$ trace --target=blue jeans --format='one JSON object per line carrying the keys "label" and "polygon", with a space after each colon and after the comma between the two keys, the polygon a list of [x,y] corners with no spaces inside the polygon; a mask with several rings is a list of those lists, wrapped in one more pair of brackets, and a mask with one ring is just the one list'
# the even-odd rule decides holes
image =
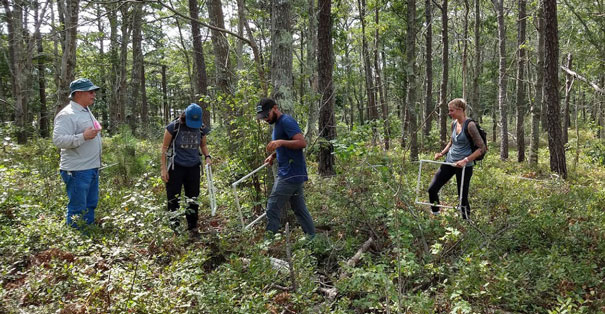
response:
{"label": "blue jeans", "polygon": [[86,224],[90,224],[94,223],[94,211],[98,204],[99,188],[99,183],[98,168],[78,171],[69,171],[61,170],[60,174],[66,185],[66,190],[69,201],[67,207],[67,225],[78,228],[77,221],[74,216],[81,218]]}
{"label": "blue jeans", "polygon": [[303,230],[307,234],[313,236],[315,232],[314,224],[311,216],[305,204],[303,189],[304,182],[296,183],[289,183],[278,177],[274,184],[268,200],[266,216],[267,216],[267,225],[266,230],[274,232],[278,231],[280,227],[280,216],[285,204],[289,201],[297,219]]}

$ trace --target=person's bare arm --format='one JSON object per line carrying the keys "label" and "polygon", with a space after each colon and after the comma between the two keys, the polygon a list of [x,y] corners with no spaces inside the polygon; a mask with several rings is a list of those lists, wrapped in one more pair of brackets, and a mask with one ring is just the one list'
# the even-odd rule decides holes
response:
{"label": "person's bare arm", "polygon": [[307,144],[306,141],[301,133],[298,133],[291,138],[293,139],[287,140],[278,140],[272,141],[268,143],[266,148],[268,152],[272,152],[274,151],[279,147],[285,147],[287,148],[296,150],[297,149],[301,149],[305,148]]}
{"label": "person's bare arm", "polygon": [[440,152],[435,154],[434,159],[437,160],[442,157],[446,155],[448,152],[452,144],[451,138],[448,143],[444,149]]}

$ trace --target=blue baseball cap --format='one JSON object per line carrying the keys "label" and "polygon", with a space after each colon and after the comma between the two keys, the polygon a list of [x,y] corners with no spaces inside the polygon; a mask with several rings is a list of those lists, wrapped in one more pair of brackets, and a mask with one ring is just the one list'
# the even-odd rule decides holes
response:
{"label": "blue baseball cap", "polygon": [[194,103],[192,103],[187,107],[185,111],[186,117],[186,123],[187,127],[194,128],[201,128],[202,124],[202,110],[200,106]]}
{"label": "blue baseball cap", "polygon": [[72,97],[74,92],[79,91],[86,91],[97,90],[101,88],[97,86],[92,83],[89,79],[85,78],[81,78],[76,80],[75,80],[70,83],[70,93],[69,97],[71,98]]}

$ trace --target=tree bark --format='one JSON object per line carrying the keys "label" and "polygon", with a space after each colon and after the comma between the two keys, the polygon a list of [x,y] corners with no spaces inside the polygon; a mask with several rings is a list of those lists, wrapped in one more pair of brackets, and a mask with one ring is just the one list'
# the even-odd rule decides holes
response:
{"label": "tree bark", "polygon": [[[44,52],[41,33],[38,26],[35,32],[35,37],[38,55],[37,58],[39,98],[40,98],[40,119],[39,128],[40,136],[48,139],[50,130],[49,115],[47,104],[47,102],[45,72],[44,56]],[[39,7],[39,1],[34,3],[35,12],[34,16],[36,25],[40,25],[44,13],[40,14]]]}
{"label": "tree bark", "polygon": [[[131,108],[132,116],[129,122],[133,127],[132,128],[133,133],[135,133],[138,123],[142,110],[142,105],[139,107],[140,97],[140,92],[142,88],[142,76],[144,75],[143,68],[144,58],[142,50],[142,32],[143,8],[143,3],[134,3],[132,13],[132,55],[131,92]],[[143,124],[144,126],[148,124]]]}
{"label": "tree bark", "polygon": [[[381,44],[380,40],[379,31],[376,27],[374,37],[375,41],[374,48],[375,48],[374,59],[374,67],[376,71],[376,88],[377,98],[380,103],[381,108],[384,132],[384,146],[385,150],[388,150],[390,145],[390,126],[388,117],[389,113],[387,101],[383,84],[383,74],[379,60],[380,58]],[[380,6],[378,4],[375,8],[375,24],[380,26],[379,19],[379,10]]]}
{"label": "tree bark", "polygon": [[418,160],[417,126],[416,109],[416,66],[415,62],[416,52],[416,43],[415,39],[416,35],[416,0],[407,0],[407,21],[406,44],[406,65],[408,81],[406,96],[406,106],[408,107],[409,123],[410,149],[410,160],[414,161]]}
{"label": "tree bark", "polygon": [[480,39],[481,25],[480,4],[480,0],[474,0],[475,10],[474,12],[475,16],[474,34],[475,40],[475,50],[474,65],[475,69],[474,71],[472,93],[472,98],[471,102],[474,107],[473,113],[475,118],[480,122],[482,122],[482,117],[483,113],[482,108],[480,101],[479,80],[481,73],[482,68],[481,61],[481,51],[482,49]]}
{"label": "tree bark", "polygon": [[118,119],[118,123],[124,123],[126,118],[126,103],[128,99],[128,75],[127,71],[128,51],[128,47],[131,28],[129,28],[130,23],[129,19],[131,18],[129,10],[131,6],[127,3],[120,3],[120,11],[122,19],[120,29],[121,37],[119,70],[118,68],[119,77],[117,93],[119,112]]}
{"label": "tree bark", "polygon": [[164,117],[164,123],[166,124],[170,122],[171,118],[170,113],[170,109],[168,101],[167,80],[167,66],[162,64],[161,69],[161,75],[162,77],[161,81],[162,97]]}
{"label": "tree bark", "polygon": [[[69,96],[70,92],[69,87],[70,83],[74,80],[75,75],[76,57],[76,44],[79,8],[79,0],[58,0],[59,15],[60,19],[63,23],[61,30],[63,40],[62,41],[62,54],[60,74],[58,78],[60,84],[57,89],[57,101],[55,115],[69,102]],[[61,7],[64,10],[61,12]]]}
{"label": "tree bark", "polygon": [[120,99],[117,91],[119,86],[119,58],[118,25],[118,19],[115,5],[111,4],[106,4],[107,17],[110,25],[110,38],[109,57],[111,66],[111,70],[108,87],[104,90],[108,99],[109,113],[109,130],[112,134],[118,130],[119,118],[119,101]]}
{"label": "tree bark", "polygon": [[[366,0],[358,0],[359,11],[360,13],[360,18],[362,29],[362,56],[364,67],[364,71],[367,95],[368,99],[367,104],[367,114],[368,120],[373,121],[378,120],[378,112],[376,104],[375,92],[373,79],[374,75],[370,60],[371,60],[367,39],[365,18],[366,14]],[[378,137],[376,125],[375,127],[375,123],[372,127],[372,142],[375,146]]]}
{"label": "tree bark", "polygon": [[[462,98],[467,100],[467,75],[468,69],[467,71],[468,48],[468,25],[469,5],[468,0],[464,0],[464,4],[465,10],[464,9],[463,32],[463,44],[462,67]],[[472,106],[469,110],[470,114],[472,111]]]}
{"label": "tree bark", "polygon": [[27,141],[26,125],[27,127],[27,104],[28,100],[27,93],[25,86],[27,78],[27,73],[25,69],[26,63],[26,52],[23,21],[23,8],[26,4],[21,1],[15,1],[11,3],[7,0],[2,0],[5,10],[8,31],[9,47],[9,69],[11,74],[12,92],[17,139],[17,143],[26,145]]}
{"label": "tree bark", "polygon": [[500,154],[500,158],[504,160],[508,159],[508,119],[507,115],[506,92],[507,85],[506,72],[506,32],[504,18],[503,0],[493,0],[497,15],[498,29],[498,41],[499,63],[498,90],[498,106],[500,114],[500,129],[501,133]]}
{"label": "tree bark", "polygon": [[516,96],[517,121],[516,128],[518,155],[517,161],[522,163],[525,159],[525,143],[524,120],[527,103],[527,99],[525,85],[525,78],[526,40],[526,0],[518,0],[519,19],[518,20],[518,36],[517,47],[518,51],[517,60]]}
{"label": "tree bark", "polygon": [[539,127],[543,105],[543,83],[544,61],[544,34],[543,7],[542,0],[541,0],[537,10],[536,19],[537,23],[536,24],[538,38],[537,41],[536,56],[537,54],[536,71],[535,98],[531,108],[531,134],[529,163],[534,166],[538,164],[539,139],[540,131]]}
{"label": "tree bark", "polygon": [[271,25],[271,71],[272,97],[280,106],[284,113],[293,114],[294,110],[294,102],[292,64],[292,23],[290,11],[291,7],[290,0],[271,0],[271,7],[272,16]]}
{"label": "tree bark", "polygon": [[318,109],[318,91],[319,89],[317,71],[319,71],[317,66],[318,60],[318,35],[317,28],[318,18],[315,6],[315,0],[308,0],[308,31],[307,50],[306,75],[308,78],[310,98],[307,124],[305,128],[305,137],[307,142],[311,142],[315,137],[318,131],[317,129],[319,116]]}
{"label": "tree bark", "polygon": [[440,136],[441,146],[445,145],[447,141],[447,134],[448,130],[447,121],[448,114],[447,99],[448,71],[449,65],[449,50],[448,27],[448,8],[447,10],[448,0],[443,0],[441,7],[442,25],[442,77],[440,89]]}
{"label": "tree bark", "polygon": [[[568,74],[566,76],[564,108],[563,115],[562,135],[563,143],[566,144],[568,143],[568,129],[570,126],[570,104],[569,106],[570,100],[571,90],[574,80],[572,76]],[[571,69],[572,67],[572,62],[573,58],[571,53],[568,53],[567,58],[567,63],[566,68]]]}
{"label": "tree bark", "polygon": [[211,123],[210,114],[207,102],[200,100],[208,94],[207,87],[208,87],[206,67],[204,54],[201,35],[199,23],[197,21],[199,18],[199,9],[197,0],[189,0],[189,12],[192,19],[191,22],[191,27],[193,44],[194,74],[195,79],[194,84],[194,88],[195,102],[202,108],[203,112],[202,118],[205,125],[210,127]]}
{"label": "tree bark", "polygon": [[319,0],[318,6],[319,10],[318,36],[318,49],[322,52],[318,54],[319,86],[321,86],[321,91],[322,99],[320,108],[319,127],[319,134],[321,138],[319,156],[319,173],[323,176],[335,175],[334,164],[333,146],[331,142],[336,136],[336,130],[333,106],[334,102],[334,91],[332,78],[333,66],[332,26],[331,9],[331,0]]}
{"label": "tree bark", "polygon": [[[230,98],[233,94],[233,71],[229,56],[229,43],[224,33],[212,27],[211,32],[211,37],[213,45],[215,64],[216,85],[221,96],[225,99]],[[207,4],[209,17],[212,25],[221,29],[225,28],[223,9],[221,0],[209,0]],[[235,125],[227,122],[235,118],[236,114],[235,107],[228,104],[224,99],[220,105],[226,108],[224,120],[227,124],[229,131],[234,131]]]}
{"label": "tree bark", "polygon": [[564,146],[561,131],[558,77],[558,67],[559,53],[557,15],[556,0],[544,0],[544,20],[545,42],[544,90],[545,90],[544,100],[547,105],[547,126],[550,157],[550,169],[565,178],[567,177],[566,160]]}
{"label": "tree bark", "polygon": [[[195,71],[195,67],[192,63],[190,59],[190,49],[186,44],[181,25],[179,18],[175,18],[175,23],[178,31],[181,51],[185,60],[185,65],[187,73],[187,77],[189,82],[189,88],[188,90],[189,94],[189,98],[188,102],[194,102],[197,96],[195,91],[197,82],[196,78],[196,74],[191,74]],[[195,35],[193,35],[192,42],[196,41],[195,40]],[[191,57],[195,58],[195,52]]]}
{"label": "tree bark", "polygon": [[432,46],[432,19],[431,0],[425,0],[425,17],[427,28],[425,38],[425,47],[426,69],[426,82],[424,120],[424,135],[428,137],[432,127],[432,119],[434,110],[433,95],[432,87],[433,83],[432,55],[433,51]]}

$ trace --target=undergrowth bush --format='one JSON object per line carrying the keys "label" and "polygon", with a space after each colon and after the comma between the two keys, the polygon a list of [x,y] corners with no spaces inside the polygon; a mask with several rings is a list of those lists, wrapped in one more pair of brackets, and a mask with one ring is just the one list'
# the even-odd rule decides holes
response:
{"label": "undergrowth bush", "polygon": [[[99,205],[96,224],[80,232],[64,225],[67,198],[58,171],[59,152],[48,139],[36,139],[25,146],[16,145],[3,128],[0,135],[4,139],[0,153],[0,179],[5,187],[0,196],[0,312],[124,313],[204,312],[209,313],[324,312],[347,313],[356,312],[465,313],[516,312],[527,313],[593,313],[605,310],[605,193],[601,188],[605,183],[605,172],[588,151],[580,155],[580,163],[566,181],[550,175],[547,164],[548,152],[542,148],[538,167],[498,159],[495,152],[475,168],[470,193],[472,223],[461,220],[454,210],[445,210],[442,216],[432,217],[427,206],[415,204],[418,164],[402,158],[410,153],[396,146],[388,151],[370,141],[371,125],[358,127],[334,140],[337,174],[326,179],[317,175],[317,160],[308,157],[309,182],[305,186],[306,201],[319,233],[311,242],[304,237],[291,212],[285,218],[293,230],[289,244],[295,274],[272,267],[271,258],[286,260],[286,236],[280,233],[274,240],[264,239],[264,223],[242,232],[230,184],[260,165],[264,159],[268,130],[248,117],[238,121],[238,129],[230,132],[228,126],[217,125],[208,137],[219,207],[216,216],[210,216],[205,179],[202,183],[200,214],[201,241],[191,243],[183,232],[177,235],[169,228],[164,185],[159,176],[160,138],[147,140],[134,137],[126,130],[104,139],[103,165],[114,165],[101,170]],[[267,170],[238,189],[246,221],[263,211],[272,178]],[[347,264],[369,238],[374,242],[351,264]],[[292,275],[296,279],[297,291],[290,290]],[[432,175],[429,170],[421,180],[429,181]],[[427,150],[420,158],[430,158],[433,154]]]}

